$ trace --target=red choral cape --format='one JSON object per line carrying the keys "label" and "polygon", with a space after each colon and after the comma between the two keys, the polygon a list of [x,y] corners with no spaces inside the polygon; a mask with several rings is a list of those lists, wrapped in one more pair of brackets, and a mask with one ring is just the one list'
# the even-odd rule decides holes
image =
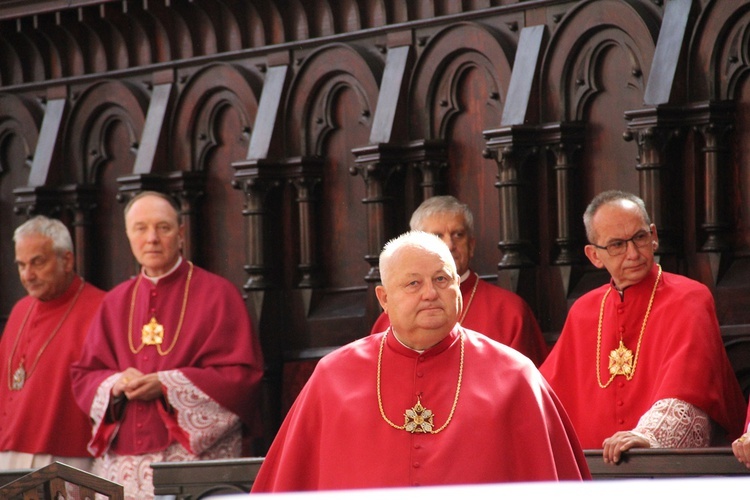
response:
{"label": "red choral cape", "polygon": [[[0,342],[0,375],[4,380],[0,385],[0,451],[12,451],[36,454],[50,454],[63,457],[90,457],[86,445],[92,432],[88,417],[76,404],[71,388],[69,366],[78,359],[90,323],[106,292],[86,283],[74,307],[42,354],[38,363],[20,391],[10,391],[8,378],[18,367],[22,353],[26,354],[25,368],[28,374],[39,351],[59,323],[79,289],[82,279],[76,276],[68,289],[59,297],[51,301],[43,302],[28,296],[21,299],[12,310]],[[25,326],[9,371],[8,361],[24,317],[35,302],[35,308]]]}
{"label": "red choral cape", "polygon": [[[584,448],[601,448],[604,439],[618,431],[634,429],[640,417],[657,401],[666,398],[676,398],[701,408],[728,433],[730,440],[739,435],[745,411],[744,398],[723,346],[712,295],[704,285],[682,276],[664,272],[658,286],[644,335],[633,378],[629,381],[619,374],[605,390],[599,387],[596,377],[597,334],[600,305],[608,284],[586,294],[577,300],[571,308],[559,340],[540,369],[566,408]],[[607,298],[603,321],[599,368],[603,385],[609,380],[608,363],[609,352],[618,347],[621,328],[624,343],[635,355],[642,323],[657,273],[656,264],[648,277],[625,290],[623,300],[614,288]]]}
{"label": "red choral cape", "polygon": [[[528,357],[539,367],[547,355],[548,349],[533,312],[525,301],[516,294],[482,280],[475,272],[471,271],[468,279],[460,285],[464,306],[469,308],[461,325],[467,328],[482,333],[491,338],[520,352]],[[388,329],[390,322],[386,313],[382,313],[371,328],[371,334],[381,333]],[[475,282],[477,286],[473,299],[469,302]]]}
{"label": "red choral cape", "polygon": [[[178,369],[200,389],[217,402],[240,417],[246,424],[253,424],[257,413],[257,398],[262,369],[262,357],[258,340],[249,320],[245,305],[235,286],[226,279],[194,266],[182,331],[171,352],[163,356],[158,354],[155,346],[145,346],[137,355],[130,350],[128,329],[132,292],[137,280],[131,279],[119,285],[107,294],[89,332],[80,361],[72,367],[73,388],[79,406],[88,413],[99,385],[108,377],[131,366],[145,373]],[[137,349],[141,344],[141,327],[151,319],[152,309],[165,331],[162,350],[168,350],[172,343],[182,306],[188,263],[184,260],[176,271],[160,280],[155,286],[147,278],[140,281],[133,321],[132,344]],[[111,449],[121,455],[138,454],[165,449],[173,441],[157,409],[157,402],[129,401],[126,407],[119,431]]]}
{"label": "red choral cape", "polygon": [[586,462],[568,419],[557,399],[532,363],[519,353],[484,336],[457,325],[445,340],[421,354],[405,347],[389,334],[384,348],[381,381],[383,408],[389,419],[397,425],[403,425],[405,409],[413,407],[419,392],[423,406],[433,411],[435,429],[443,425],[451,411],[456,391],[460,359],[460,332],[465,336],[465,354],[463,378],[453,420],[438,434],[413,434],[392,427],[381,417],[376,389],[378,354],[383,334],[366,336],[337,350],[321,360],[289,412],[266,457],[253,486],[253,492],[311,490],[571,479],[590,478]]}

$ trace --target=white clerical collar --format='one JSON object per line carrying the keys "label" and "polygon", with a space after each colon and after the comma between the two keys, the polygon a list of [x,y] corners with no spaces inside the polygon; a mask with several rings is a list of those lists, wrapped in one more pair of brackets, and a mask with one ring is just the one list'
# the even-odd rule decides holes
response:
{"label": "white clerical collar", "polygon": [[425,351],[425,349],[419,350],[420,349],[415,349],[409,346],[408,346],[401,341],[395,333],[395,331],[391,326],[392,334],[393,332],[393,337],[403,346],[408,349],[418,353],[421,354]]}
{"label": "white clerical collar", "polygon": [[142,271],[144,277],[150,281],[155,285],[157,284],[159,280],[168,276],[174,272],[179,267],[182,262],[182,256],[180,255],[175,265],[166,273],[157,277],[151,277],[145,274],[145,271]]}
{"label": "white clerical collar", "polygon": [[462,275],[460,279],[460,283],[464,283],[469,277],[471,273],[471,271],[470,269],[466,269],[468,270]]}

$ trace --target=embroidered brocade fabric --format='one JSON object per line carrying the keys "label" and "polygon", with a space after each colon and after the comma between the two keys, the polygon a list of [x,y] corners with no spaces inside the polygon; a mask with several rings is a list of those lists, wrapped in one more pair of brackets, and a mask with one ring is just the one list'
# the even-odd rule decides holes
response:
{"label": "embroidered brocade fabric", "polygon": [[[137,455],[116,455],[108,452],[94,461],[93,473],[124,485],[126,500],[140,500],[154,498],[152,462],[161,462],[206,460],[240,456],[242,443],[241,438],[241,423],[239,417],[221,406],[194,385],[178,370],[159,372],[159,378],[165,388],[168,401],[175,410],[180,428],[188,435],[195,454],[191,453],[178,443],[173,443],[165,450]],[[92,405],[91,416],[94,421],[94,433],[96,433],[106,414],[111,387],[122,374],[117,373],[111,376],[101,384]]]}
{"label": "embroidered brocade fabric", "polygon": [[650,446],[654,448],[676,448],[705,447],[709,446],[711,434],[711,424],[707,413],[697,407],[679,399],[670,398],[657,401],[640,419],[634,431],[649,440]]}

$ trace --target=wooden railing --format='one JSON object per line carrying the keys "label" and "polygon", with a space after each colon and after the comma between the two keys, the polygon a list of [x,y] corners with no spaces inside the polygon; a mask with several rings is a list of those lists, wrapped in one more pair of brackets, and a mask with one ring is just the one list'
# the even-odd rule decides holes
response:
{"label": "wooden railing", "polygon": [[[4,484],[0,484],[0,500],[27,500],[31,499],[52,500],[71,498],[91,499],[104,497],[111,500],[124,500],[123,486],[84,471],[59,462],[56,462],[24,474]],[[2,478],[6,479],[21,471],[6,471]]]}
{"label": "wooden railing", "polygon": [[634,449],[624,454],[621,462],[615,465],[604,463],[601,450],[585,450],[586,459],[594,479],[637,478],[694,477],[705,476],[725,476],[750,475],[750,471],[734,457],[731,448],[727,447],[711,448],[677,449]]}
{"label": "wooden railing", "polygon": [[[663,478],[714,476],[750,476],[750,470],[738,462],[728,447],[715,448],[685,449],[636,449],[624,454],[622,461],[616,465],[604,464],[600,450],[585,450],[586,459],[594,479]],[[204,498],[210,495],[249,492],[258,471],[263,461],[263,457],[187,462],[171,462],[153,463],[155,495],[174,495],[177,500],[196,499]],[[0,471],[0,487],[33,471],[27,470]]]}
{"label": "wooden railing", "polygon": [[[750,471],[737,461],[729,447],[716,448],[684,449],[639,449],[626,453],[620,464],[610,465],[603,462],[601,450],[585,450],[585,455],[594,479],[688,477],[711,476],[727,476],[750,475]],[[248,492],[264,459],[259,457],[239,459],[153,464],[155,495],[175,495],[177,500],[188,499],[199,499],[211,494],[234,493]]]}
{"label": "wooden railing", "polygon": [[186,499],[196,500],[211,495],[249,492],[264,458],[249,458],[214,460],[187,462],[168,462],[152,463],[154,488],[155,495],[174,495],[177,500]]}

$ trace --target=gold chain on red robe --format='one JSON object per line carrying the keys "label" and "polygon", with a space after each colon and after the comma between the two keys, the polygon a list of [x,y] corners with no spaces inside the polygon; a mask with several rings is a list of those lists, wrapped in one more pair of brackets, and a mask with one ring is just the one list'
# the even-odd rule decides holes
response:
{"label": "gold chain on red robe", "polygon": [[68,308],[60,320],[38,352],[34,361],[27,372],[24,366],[25,355],[21,357],[19,366],[15,372],[11,375],[11,368],[12,362],[18,343],[30,314],[37,302],[32,302],[22,322],[17,335],[9,358],[8,367],[8,383],[9,389],[17,391],[22,389],[26,381],[33,373],[44,351],[56,335],[64,322],[72,310],[80,295],[86,282],[81,278],[81,283]]}
{"label": "gold chain on red robe", "polygon": [[433,423],[434,415],[432,411],[422,406],[419,395],[415,406],[406,410],[404,415],[405,421],[404,425],[399,426],[392,422],[385,414],[383,407],[381,393],[381,376],[382,356],[388,331],[386,331],[381,341],[378,357],[377,372],[377,396],[379,408],[382,418],[392,427],[399,430],[405,430],[411,433],[425,433],[436,434],[444,430],[452,420],[457,404],[461,387],[464,362],[464,337],[463,332],[459,333],[461,342],[460,355],[460,361],[458,379],[454,401],[448,417],[445,423],[439,429],[434,429]]}
{"label": "gold chain on red robe", "polygon": [[163,341],[164,333],[164,327],[156,321],[155,317],[152,317],[150,321],[142,327],[142,336],[141,345],[136,349],[133,340],[133,323],[135,303],[138,289],[144,273],[140,274],[135,284],[131,298],[131,303],[129,316],[128,333],[129,346],[132,353],[136,354],[142,350],[145,345],[155,345],[159,355],[164,356],[170,353],[175,346],[181,332],[182,327],[185,314],[190,285],[194,267],[192,262],[188,261],[189,266],[189,270],[185,286],[181,310],[177,328],[170,346],[166,351],[162,350],[161,345]]}
{"label": "gold chain on red robe", "polygon": [[608,296],[612,289],[611,285],[605,293],[601,303],[599,315],[597,338],[596,365],[596,373],[599,386],[603,389],[609,386],[617,375],[621,375],[625,376],[627,380],[631,380],[635,374],[643,337],[652,307],[658,284],[662,274],[662,270],[661,266],[657,264],[658,272],[649,301],[640,332],[635,355],[634,358],[632,351],[625,346],[621,336],[618,348],[610,352],[608,369],[611,375],[608,381],[604,385],[601,381],[600,368],[600,358],[603,318],[605,303]]}

